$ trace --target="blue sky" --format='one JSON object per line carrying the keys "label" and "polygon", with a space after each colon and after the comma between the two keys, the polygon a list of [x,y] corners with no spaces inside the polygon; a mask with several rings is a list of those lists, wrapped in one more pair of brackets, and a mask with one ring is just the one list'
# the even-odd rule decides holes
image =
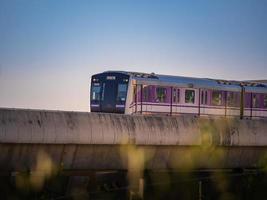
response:
{"label": "blue sky", "polygon": [[0,107],[13,107],[88,111],[89,79],[92,74],[108,70],[126,70],[188,76],[243,80],[248,79],[267,79],[267,0],[189,0],[183,1],[153,0],[86,0],[82,1],[52,0],[0,0]]}

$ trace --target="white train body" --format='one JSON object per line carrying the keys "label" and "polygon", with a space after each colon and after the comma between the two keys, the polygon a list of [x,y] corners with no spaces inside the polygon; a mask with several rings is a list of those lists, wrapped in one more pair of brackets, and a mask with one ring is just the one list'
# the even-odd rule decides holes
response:
{"label": "white train body", "polygon": [[256,118],[267,117],[267,84],[258,82],[246,82],[232,81],[216,80],[204,78],[195,78],[176,76],[158,75],[132,72],[112,71],[108,71],[92,76],[91,87],[91,112],[106,112],[130,114],[155,114],[178,115],[184,114],[226,116],[235,116],[249,118]]}

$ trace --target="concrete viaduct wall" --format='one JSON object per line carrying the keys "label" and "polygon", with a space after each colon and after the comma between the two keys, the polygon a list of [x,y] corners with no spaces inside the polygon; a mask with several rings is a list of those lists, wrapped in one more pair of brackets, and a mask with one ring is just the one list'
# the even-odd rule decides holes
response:
{"label": "concrete viaduct wall", "polygon": [[256,120],[241,120],[234,118],[229,119],[221,118],[200,118],[193,116],[179,116],[175,117],[163,116],[135,116],[111,114],[56,111],[12,109],[0,109],[0,170],[20,170],[35,169],[40,152],[45,152],[44,157],[49,159],[55,166],[73,170],[104,169],[125,169],[134,168],[136,164],[146,169],[195,168],[214,168],[265,167],[267,155],[267,120],[262,119]]}
{"label": "concrete viaduct wall", "polygon": [[223,146],[267,146],[267,120],[246,120],[218,118],[199,118],[192,116],[180,116],[176,117],[162,116],[138,116],[96,113],[52,111],[12,109],[0,109],[0,143],[55,144],[105,144],[114,145],[128,143],[139,145],[171,145],[188,146],[208,144]]}

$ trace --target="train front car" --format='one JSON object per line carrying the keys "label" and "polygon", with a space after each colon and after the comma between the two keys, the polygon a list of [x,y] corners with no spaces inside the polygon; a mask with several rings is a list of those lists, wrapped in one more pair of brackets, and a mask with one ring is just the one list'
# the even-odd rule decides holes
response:
{"label": "train front car", "polygon": [[90,104],[91,112],[95,112],[116,113],[125,113],[126,102],[127,98],[127,94],[130,76],[126,73],[120,72],[102,72],[104,73],[97,74],[92,76],[91,81]]}

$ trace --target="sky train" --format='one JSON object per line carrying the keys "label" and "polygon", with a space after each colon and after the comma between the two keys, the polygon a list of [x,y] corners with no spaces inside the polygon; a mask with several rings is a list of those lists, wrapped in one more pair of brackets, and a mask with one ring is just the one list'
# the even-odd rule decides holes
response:
{"label": "sky train", "polygon": [[100,112],[130,114],[160,114],[173,115],[190,114],[202,116],[208,115],[223,116],[234,116],[242,118],[256,118],[267,117],[267,81],[229,81],[204,78],[197,78],[163,75],[122,71],[107,71],[92,76],[91,80],[90,101],[90,106],[91,112]]}

